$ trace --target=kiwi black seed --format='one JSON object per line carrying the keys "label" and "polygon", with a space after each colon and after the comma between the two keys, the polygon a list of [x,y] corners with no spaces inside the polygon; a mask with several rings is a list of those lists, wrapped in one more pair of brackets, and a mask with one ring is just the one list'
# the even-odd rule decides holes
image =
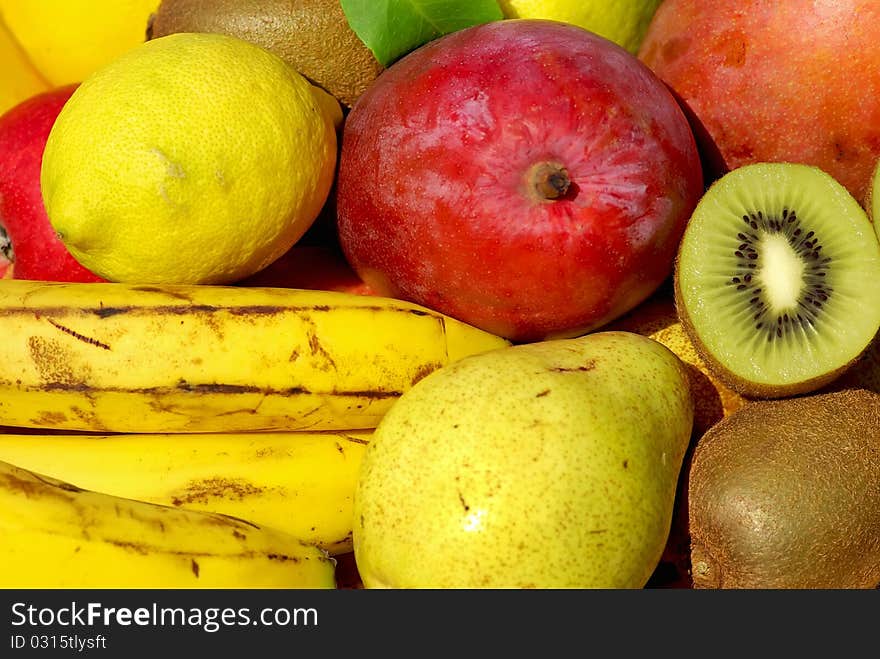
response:
{"label": "kiwi black seed", "polygon": [[717,423],[697,440],[686,476],[691,572],[695,588],[876,588],[880,581],[880,393],[853,389],[774,400],[753,401]]}
{"label": "kiwi black seed", "polygon": [[674,276],[676,307],[686,332],[705,361],[724,383],[741,395],[754,398],[777,398],[812,392],[838,379],[864,352],[880,328],[880,244],[866,212],[841,184],[818,168],[794,163],[758,163],[733,170],[711,185],[698,204],[688,224],[677,255]]}

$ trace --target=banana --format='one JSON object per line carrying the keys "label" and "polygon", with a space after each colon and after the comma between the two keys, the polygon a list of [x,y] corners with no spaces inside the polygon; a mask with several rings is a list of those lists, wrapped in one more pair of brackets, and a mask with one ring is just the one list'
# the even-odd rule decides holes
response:
{"label": "banana", "polygon": [[389,298],[334,292],[275,288],[193,285],[136,285],[117,283],[64,283],[0,279],[0,425],[99,432],[158,433],[371,429],[376,426],[397,398],[427,373],[465,356],[509,345],[508,341],[423,307]]}
{"label": "banana", "polygon": [[4,588],[335,588],[335,560],[320,549],[280,531],[224,515],[157,505],[77,488],[68,483],[0,461],[0,585]]}
{"label": "banana", "polygon": [[336,432],[177,434],[142,435],[0,434],[0,460],[72,483],[81,488],[158,504],[226,514],[283,531],[336,555],[351,551],[353,495],[361,459],[372,432],[368,431],[344,433]]}

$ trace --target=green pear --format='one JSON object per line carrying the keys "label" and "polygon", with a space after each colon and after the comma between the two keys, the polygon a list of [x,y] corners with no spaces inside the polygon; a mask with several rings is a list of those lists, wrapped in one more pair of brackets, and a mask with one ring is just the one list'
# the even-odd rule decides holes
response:
{"label": "green pear", "polygon": [[364,456],[354,499],[353,542],[357,568],[366,588],[643,588],[659,561],[669,535],[678,478],[691,435],[694,414],[686,367],[674,353],[657,341],[629,332],[605,331],[579,337],[515,345],[472,356],[429,374],[397,400],[375,430]]}

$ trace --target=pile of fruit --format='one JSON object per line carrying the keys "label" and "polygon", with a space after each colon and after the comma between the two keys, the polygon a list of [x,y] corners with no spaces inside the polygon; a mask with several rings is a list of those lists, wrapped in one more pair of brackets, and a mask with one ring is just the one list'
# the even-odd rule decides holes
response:
{"label": "pile of fruit", "polygon": [[880,11],[876,2],[768,3],[755,0],[497,1],[384,3],[172,0],[24,3],[0,0],[0,328],[0,587],[345,588],[877,588],[880,580],[880,226]]}

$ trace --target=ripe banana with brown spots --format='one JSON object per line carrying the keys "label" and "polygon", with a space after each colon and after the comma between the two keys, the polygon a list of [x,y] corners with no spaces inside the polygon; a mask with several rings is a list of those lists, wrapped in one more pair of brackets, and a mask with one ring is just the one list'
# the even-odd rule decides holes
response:
{"label": "ripe banana with brown spots", "polygon": [[374,429],[391,405],[422,376],[465,356],[509,345],[508,341],[426,308],[394,299],[348,293],[274,288],[181,285],[145,286],[116,283],[56,283],[0,279],[0,425],[100,432],[162,433]]}
{"label": "ripe banana with brown spots", "polygon": [[191,434],[0,434],[0,460],[74,484],[80,488],[158,504],[226,514],[283,531],[336,555],[351,551],[353,496],[360,463],[372,431],[343,432],[239,433]]}
{"label": "ripe banana with brown spots", "polygon": [[279,531],[224,515],[157,505],[81,489],[66,482],[0,461],[0,583],[6,588],[335,588],[335,560],[320,549]]}

